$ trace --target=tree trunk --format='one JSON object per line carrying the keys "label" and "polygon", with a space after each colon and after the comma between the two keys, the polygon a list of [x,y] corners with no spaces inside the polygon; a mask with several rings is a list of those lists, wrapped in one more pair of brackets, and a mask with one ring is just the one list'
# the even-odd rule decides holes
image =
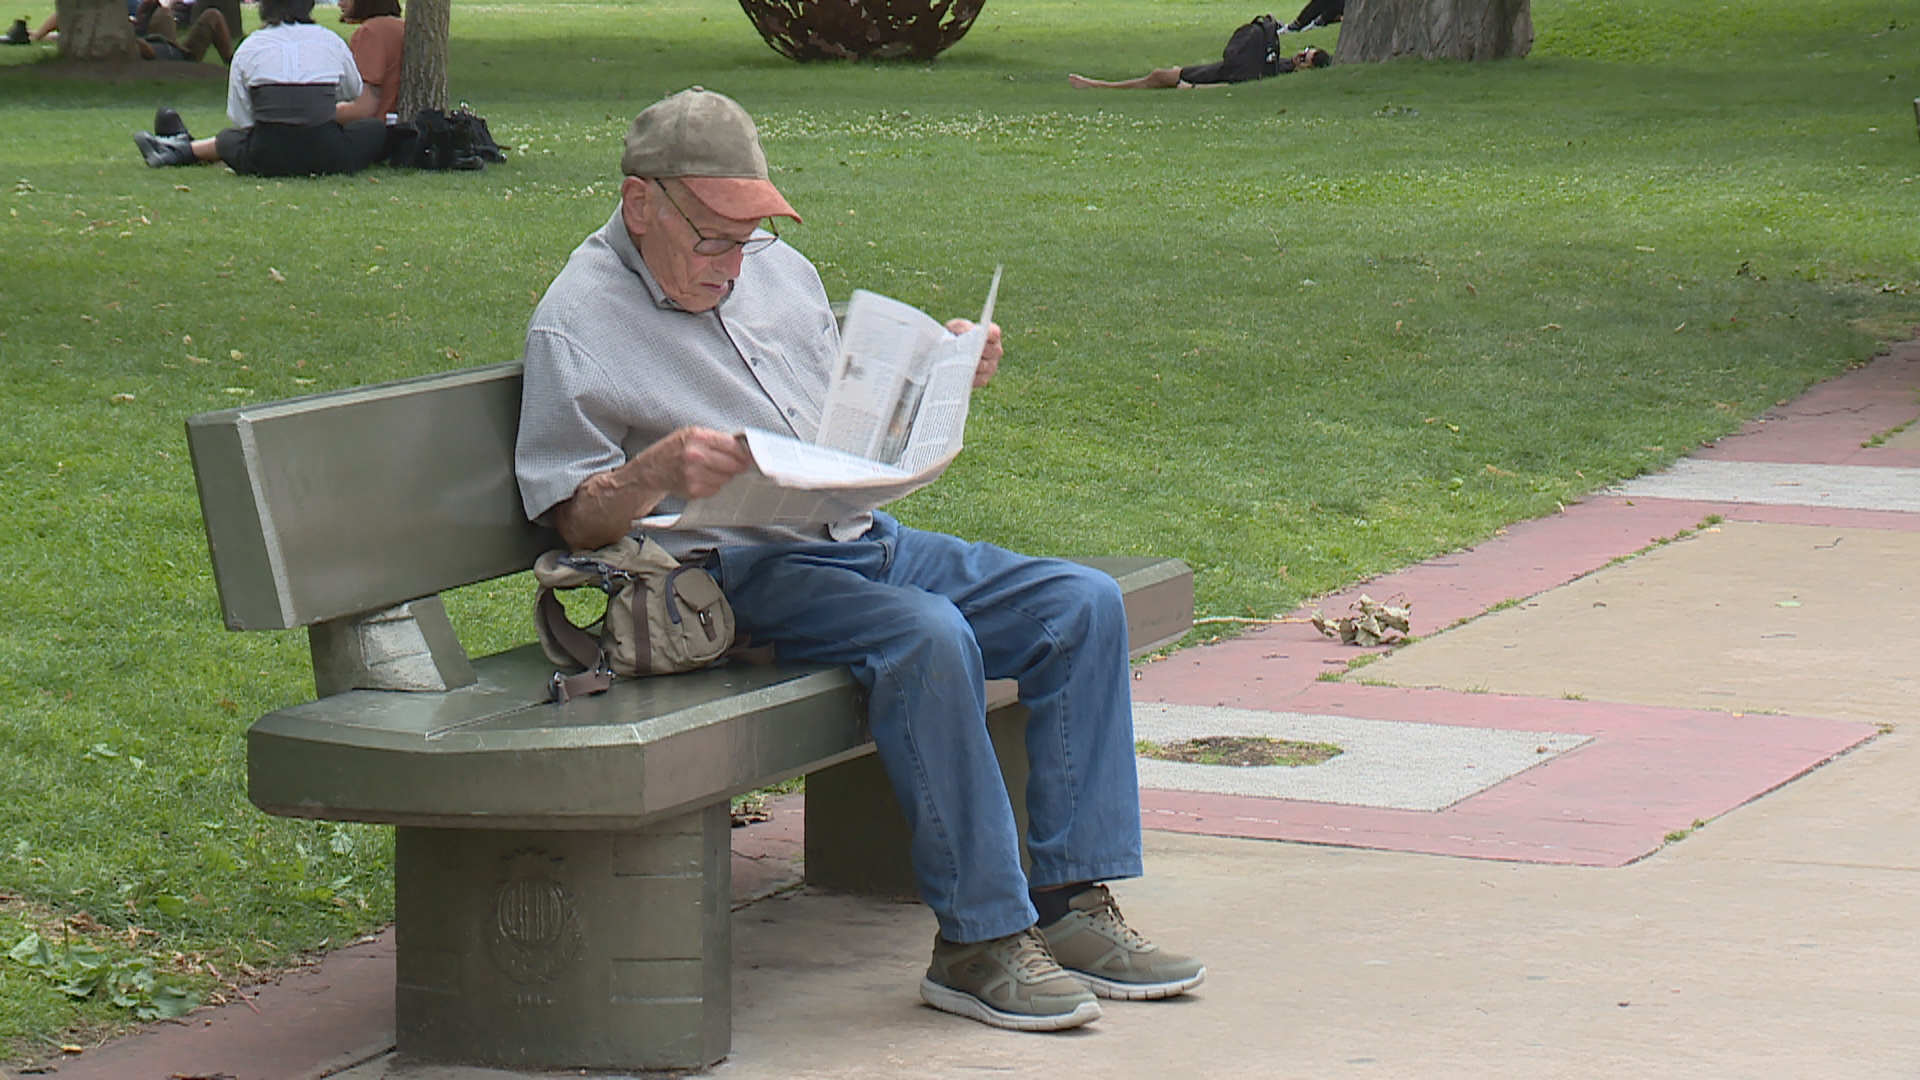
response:
{"label": "tree trunk", "polygon": [[68,60],[95,62],[136,61],[139,56],[128,18],[125,0],[57,0],[60,54]]}
{"label": "tree trunk", "polygon": [[401,118],[410,118],[421,108],[446,110],[448,103],[448,55],[450,15],[450,0],[409,0],[405,5],[405,26],[403,42],[403,66],[400,92],[396,108]]}
{"label": "tree trunk", "polygon": [[1335,54],[1339,63],[1377,62],[1403,57],[1476,61],[1525,57],[1530,51],[1534,36],[1529,0],[1348,0]]}

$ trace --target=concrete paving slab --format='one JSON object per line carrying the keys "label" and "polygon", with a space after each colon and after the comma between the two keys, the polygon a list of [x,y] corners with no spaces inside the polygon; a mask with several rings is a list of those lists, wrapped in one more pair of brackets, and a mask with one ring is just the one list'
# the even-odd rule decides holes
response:
{"label": "concrete paving slab", "polygon": [[1366,719],[1357,717],[1144,703],[1134,706],[1135,737],[1164,745],[1209,735],[1252,735],[1336,745],[1343,751],[1331,760],[1309,766],[1228,767],[1143,758],[1138,761],[1139,784],[1146,789],[1298,800],[1416,811],[1438,811],[1592,740],[1580,734]]}
{"label": "concrete paving slab", "polygon": [[1540,696],[1578,695],[1587,699],[1750,713],[1769,712],[1893,723],[1908,719],[1920,693],[1920,672],[1913,645],[1920,634],[1920,533],[1729,522],[1399,651],[1364,670],[1368,679],[1396,684]]}
{"label": "concrete paving slab", "polygon": [[1714,516],[1729,521],[1743,521],[1768,524],[1805,525],[1900,532],[1920,532],[1920,515],[1890,511],[1841,509],[1826,507],[1705,502],[1652,499],[1640,501],[1639,505],[1662,505],[1698,512],[1703,523]]}
{"label": "concrete paving slab", "polygon": [[1612,489],[1609,493],[1628,497],[1810,506],[1920,513],[1920,468],[1890,468],[1865,466],[1707,460],[1683,460],[1661,473],[1641,477]]}
{"label": "concrete paving slab", "polygon": [[1130,920],[1170,946],[1193,950],[1209,960],[1208,982],[1186,1000],[1108,1004],[1104,1018],[1080,1033],[1025,1037],[950,1018],[919,1005],[915,989],[934,927],[924,910],[800,892],[748,909],[737,924],[736,1053],[713,1073],[717,1080],[1008,1076],[1195,1077],[1735,1077],[1910,1078],[1920,1073],[1920,971],[1908,962],[1920,938],[1910,914],[1920,900],[1920,875],[1895,870],[1689,860],[1684,843],[1657,858],[1620,871],[1437,859],[1409,855],[1150,834],[1149,877],[1116,889]]}

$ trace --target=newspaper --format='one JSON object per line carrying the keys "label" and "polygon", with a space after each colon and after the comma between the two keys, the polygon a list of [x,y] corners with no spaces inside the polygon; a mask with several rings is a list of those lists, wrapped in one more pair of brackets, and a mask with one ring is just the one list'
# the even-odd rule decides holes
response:
{"label": "newspaper", "polygon": [[981,317],[970,332],[956,336],[926,313],[898,301],[863,290],[853,293],[841,331],[841,350],[832,373],[817,437],[813,443],[751,427],[737,434],[753,458],[754,468],[733,478],[716,495],[690,501],[677,513],[646,516],[638,524],[657,529],[758,525],[801,525],[837,521],[892,502],[934,481],[960,453],[973,381],[986,341],[1002,271],[996,268]]}

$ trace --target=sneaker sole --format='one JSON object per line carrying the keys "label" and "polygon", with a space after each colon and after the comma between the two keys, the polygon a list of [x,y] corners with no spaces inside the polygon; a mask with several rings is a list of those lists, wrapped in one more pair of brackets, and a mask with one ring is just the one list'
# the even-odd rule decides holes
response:
{"label": "sneaker sole", "polygon": [[1178,996],[1200,985],[1205,980],[1205,967],[1189,979],[1150,984],[1119,982],[1069,968],[1068,973],[1088,988],[1095,996],[1108,999],[1134,1001],[1157,1000]]}
{"label": "sneaker sole", "polygon": [[924,1001],[937,1009],[968,1018],[999,1028],[1023,1031],[1054,1031],[1071,1029],[1099,1019],[1103,1013],[1097,1001],[1088,1001],[1076,1007],[1071,1013],[1050,1015],[1017,1014],[996,1009],[970,994],[943,986],[929,979],[922,978],[921,995]]}

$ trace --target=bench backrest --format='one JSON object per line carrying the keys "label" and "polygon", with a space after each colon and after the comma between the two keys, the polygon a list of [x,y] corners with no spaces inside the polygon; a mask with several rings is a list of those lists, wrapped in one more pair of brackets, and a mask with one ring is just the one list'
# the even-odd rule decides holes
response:
{"label": "bench backrest", "polygon": [[558,544],[555,534],[526,522],[512,466],[521,397],[521,364],[514,362],[197,415],[186,426],[225,624],[235,630],[295,628],[373,611],[529,568],[539,553]]}

